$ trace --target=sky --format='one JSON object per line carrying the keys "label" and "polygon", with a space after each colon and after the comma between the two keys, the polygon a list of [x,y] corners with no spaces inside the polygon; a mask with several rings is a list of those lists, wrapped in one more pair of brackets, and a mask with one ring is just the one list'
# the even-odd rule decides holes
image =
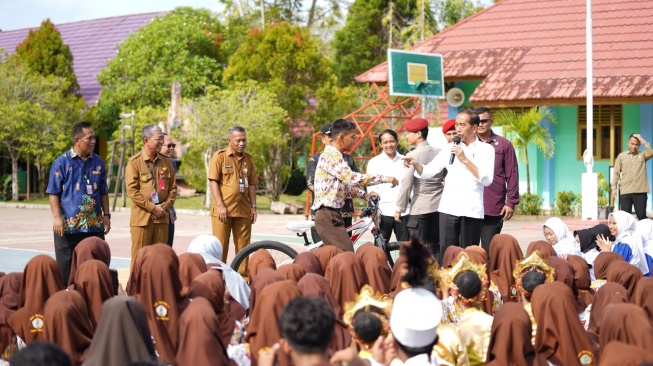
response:
{"label": "sky", "polygon": [[178,6],[189,6],[197,8],[207,8],[217,12],[222,6],[218,0],[0,0],[0,29],[4,31],[25,28],[38,27],[43,19],[50,18],[54,25],[58,24],[90,19],[101,18],[122,15],[171,10]]}

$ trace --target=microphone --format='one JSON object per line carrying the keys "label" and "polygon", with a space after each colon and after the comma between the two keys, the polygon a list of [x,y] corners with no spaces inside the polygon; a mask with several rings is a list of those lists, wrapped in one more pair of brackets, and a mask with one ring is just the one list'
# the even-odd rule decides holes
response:
{"label": "microphone", "polygon": [[[461,142],[461,138],[459,136],[455,136],[453,139],[454,146],[457,146]],[[456,154],[452,153],[449,162],[449,164],[452,165],[454,161],[455,155]]]}

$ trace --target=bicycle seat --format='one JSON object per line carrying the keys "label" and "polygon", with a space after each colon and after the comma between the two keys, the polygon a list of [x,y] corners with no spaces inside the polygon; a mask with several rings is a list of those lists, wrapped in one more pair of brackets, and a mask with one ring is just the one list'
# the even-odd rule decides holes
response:
{"label": "bicycle seat", "polygon": [[305,233],[315,226],[315,221],[306,220],[304,221],[291,221],[287,223],[287,229],[300,235]]}

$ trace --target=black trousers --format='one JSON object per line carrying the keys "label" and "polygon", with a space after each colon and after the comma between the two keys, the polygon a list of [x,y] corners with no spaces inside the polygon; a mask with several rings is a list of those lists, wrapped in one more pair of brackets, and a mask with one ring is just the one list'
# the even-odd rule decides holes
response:
{"label": "black trousers", "polygon": [[394,216],[384,216],[382,215],[379,222],[379,229],[383,238],[385,239],[386,243],[390,243],[390,238],[394,230],[396,241],[403,242],[409,240],[409,236],[406,224],[408,217],[408,215],[401,217],[401,222],[397,222],[394,220]]}
{"label": "black trousers", "polygon": [[409,214],[406,224],[410,238],[417,238],[431,249],[432,254],[436,258],[438,258],[440,233],[439,216],[438,211],[426,214],[416,215]]}
{"label": "black trousers", "polygon": [[167,243],[171,248],[173,245],[173,241],[174,237],[175,227],[174,223],[170,223],[168,229],[168,238]]}
{"label": "black trousers", "polygon": [[481,232],[481,245],[488,255],[489,257],[490,243],[493,237],[501,232],[503,224],[503,216],[493,216],[485,215],[482,223]]}
{"label": "black trousers", "polygon": [[104,240],[105,237],[104,232],[93,232],[89,233],[65,234],[61,237],[54,233],[55,258],[60,268],[65,286],[68,286],[72,256],[72,254],[75,248],[83,239],[95,236]]}
{"label": "black trousers", "polygon": [[619,196],[620,204],[620,210],[630,213],[632,212],[632,206],[635,205],[635,212],[638,220],[642,220],[647,218],[646,212],[647,198],[647,193],[633,193],[629,194],[622,194]]}
{"label": "black trousers", "polygon": [[483,219],[472,218],[468,217],[451,215],[443,213],[440,213],[439,223],[440,233],[440,263],[442,263],[442,258],[447,247],[451,245],[455,245],[464,248],[468,246],[477,245],[479,244]]}

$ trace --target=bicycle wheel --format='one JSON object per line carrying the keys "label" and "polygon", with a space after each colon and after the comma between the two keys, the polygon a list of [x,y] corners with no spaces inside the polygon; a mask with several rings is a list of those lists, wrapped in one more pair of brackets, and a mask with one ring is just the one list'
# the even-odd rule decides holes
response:
{"label": "bicycle wheel", "polygon": [[269,241],[260,241],[249,244],[236,255],[230,264],[231,268],[237,271],[243,261],[259,249],[267,249],[277,264],[283,263],[283,262],[296,257],[298,253],[293,248],[286,244],[274,241]]}

